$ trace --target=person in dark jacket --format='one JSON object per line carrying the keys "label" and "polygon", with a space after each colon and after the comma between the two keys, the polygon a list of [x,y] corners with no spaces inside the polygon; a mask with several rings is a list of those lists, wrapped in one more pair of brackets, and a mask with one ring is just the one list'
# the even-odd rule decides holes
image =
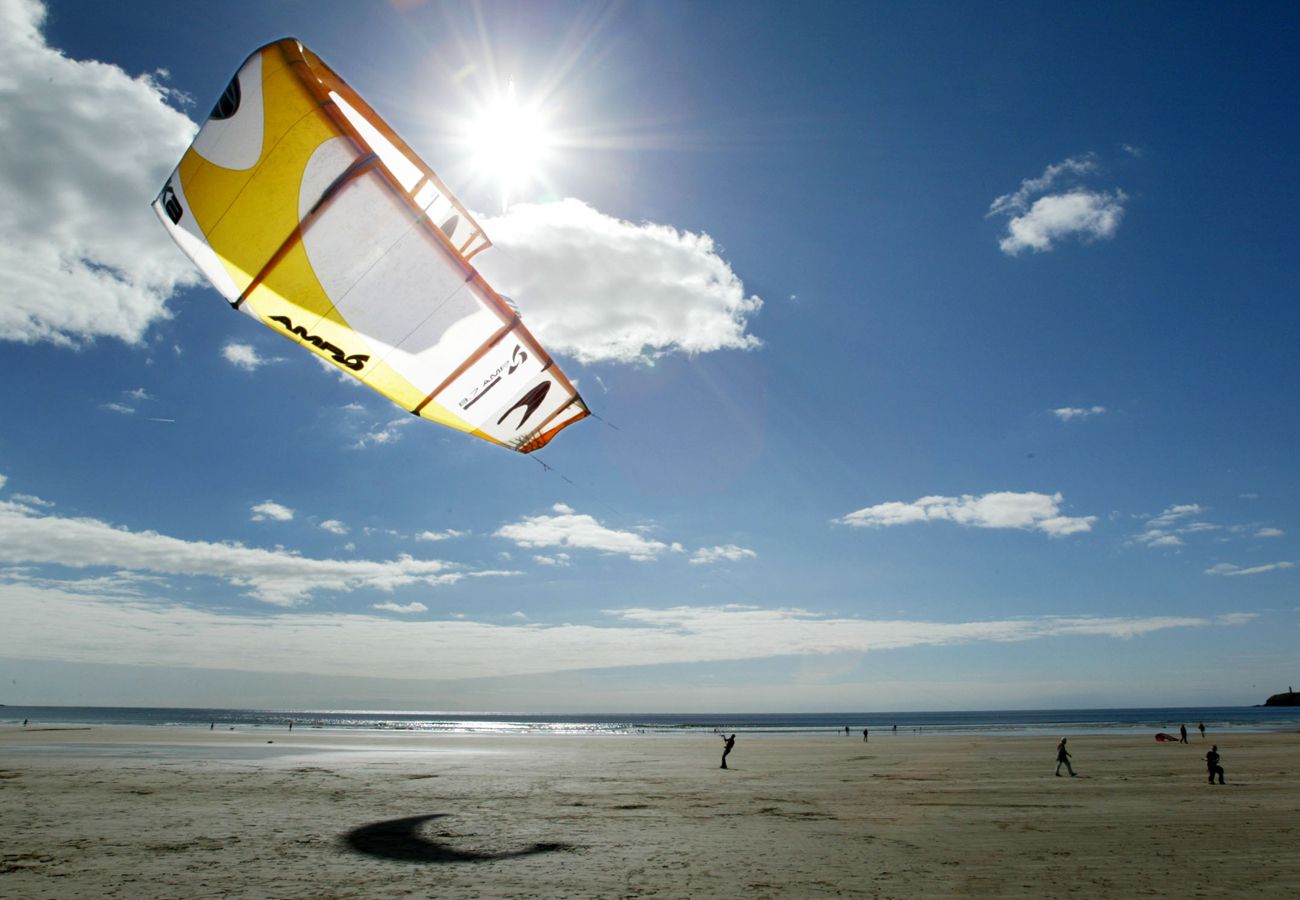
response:
{"label": "person in dark jacket", "polygon": [[1208,777],[1209,784],[1215,784],[1215,775],[1217,775],[1219,784],[1225,784],[1224,777],[1224,770],[1220,763],[1220,756],[1217,750],[1217,745],[1212,745],[1211,750],[1207,753],[1205,758],[1207,763]]}
{"label": "person in dark jacket", "polygon": [[1073,770],[1070,761],[1071,754],[1066,749],[1066,738],[1062,738],[1057,748],[1057,764],[1055,773],[1058,778],[1061,774],[1059,770],[1063,763],[1066,767],[1071,777],[1075,777],[1076,773]]}

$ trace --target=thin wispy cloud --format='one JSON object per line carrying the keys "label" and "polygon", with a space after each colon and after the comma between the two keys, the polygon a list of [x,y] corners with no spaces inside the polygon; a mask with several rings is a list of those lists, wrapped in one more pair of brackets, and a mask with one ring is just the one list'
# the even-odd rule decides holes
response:
{"label": "thin wispy cloud", "polygon": [[1076,421],[1103,414],[1107,411],[1104,406],[1096,405],[1088,408],[1072,407],[1055,408],[1050,411],[1055,417],[1064,422]]}
{"label": "thin wispy cloud", "polygon": [[439,560],[418,560],[408,556],[386,561],[347,561],[308,558],[287,551],[250,548],[241,544],[182,540],[150,531],[135,532],[94,519],[55,516],[21,503],[0,500],[0,565],[50,565],[78,569],[106,568],[149,575],[206,577],[223,581],[264,602],[282,606],[298,605],[320,592],[343,593],[366,589],[388,592],[409,585],[437,586],[454,583],[464,578],[514,574],[500,571],[473,571]]}
{"label": "thin wispy cloud", "polygon": [[833,521],[850,526],[879,528],[920,523],[946,522],[981,528],[1037,530],[1054,537],[1060,537],[1090,531],[1097,516],[1074,517],[1063,515],[1060,507],[1064,497],[1059,493],[1050,495],[1034,492],[992,492],[981,496],[965,495],[960,497],[928,496],[909,502],[886,502],[854,511]]}
{"label": "thin wispy cloud", "polygon": [[1255,537],[1262,538],[1279,538],[1284,536],[1285,532],[1281,529],[1274,527],[1260,527],[1255,533]]}
{"label": "thin wispy cloud", "polygon": [[345,524],[338,520],[332,519],[328,519],[319,523],[319,527],[323,530],[329,533],[341,536],[349,533],[349,529]]}
{"label": "thin wispy cloud", "polygon": [[724,561],[735,562],[757,558],[757,554],[755,551],[732,544],[697,549],[692,555],[689,562],[695,565],[706,565]]}
{"label": "thin wispy cloud", "polygon": [[353,449],[362,450],[373,447],[389,445],[399,440],[403,430],[413,422],[418,421],[413,417],[406,417],[392,420],[367,432],[360,437],[353,446]]}
{"label": "thin wispy cloud", "polygon": [[404,604],[389,601],[387,602],[373,604],[372,608],[383,611],[392,612],[402,614],[412,614],[425,612],[429,609],[425,604],[415,601]]}
{"label": "thin wispy cloud", "polygon": [[415,540],[429,542],[438,542],[466,536],[470,533],[466,530],[446,529],[445,530],[437,531],[428,530],[420,532],[415,535]]}
{"label": "thin wispy cloud", "polygon": [[1205,574],[1221,576],[1244,576],[1255,575],[1294,568],[1297,563],[1290,561],[1281,561],[1268,564],[1246,567],[1242,567],[1229,563],[1221,563],[1206,569]]}
{"label": "thin wispy cloud", "polygon": [[[441,620],[396,621],[385,615],[288,612],[267,615],[223,614],[131,595],[107,597],[77,590],[76,584],[40,587],[0,576],[0,594],[13,627],[0,630],[0,656],[22,659],[35,657],[94,663],[115,663],[126,657],[136,664],[351,676],[362,670],[370,677],[460,679],[593,669],[886,651],[912,647],[1018,643],[1057,639],[1133,640],[1168,630],[1239,626],[1253,620],[1253,615],[1118,617],[1063,616],[970,621],[881,620],[824,616],[798,609],[739,606],[609,609],[608,623],[549,625],[518,619],[503,623],[478,622],[462,616]],[[396,613],[419,612],[408,605],[394,603]],[[348,653],[339,653],[339,635],[346,634]],[[66,621],[79,622],[76,631],[63,626]]]}
{"label": "thin wispy cloud", "polygon": [[1005,254],[1015,256],[1026,250],[1037,252],[1051,251],[1062,239],[1098,240],[1112,237],[1119,227],[1128,197],[1120,190],[1098,190],[1082,183],[1099,175],[1100,168],[1094,155],[1086,155],[1048,166],[1040,176],[1024,180],[1016,191],[998,197],[991,204],[986,217],[1002,216],[1007,218],[1007,233],[998,244]]}
{"label": "thin wispy cloud", "polygon": [[635,561],[649,561],[669,552],[683,552],[682,545],[649,539],[633,531],[622,531],[606,527],[590,515],[580,514],[561,502],[552,507],[553,514],[526,517],[515,523],[504,525],[494,535],[512,541],[520,547],[531,549],[554,547],[591,550],[611,554],[624,555]]}

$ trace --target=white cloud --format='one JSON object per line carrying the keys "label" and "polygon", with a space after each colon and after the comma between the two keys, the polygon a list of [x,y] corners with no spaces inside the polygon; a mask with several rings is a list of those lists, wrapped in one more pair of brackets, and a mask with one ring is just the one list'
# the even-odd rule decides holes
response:
{"label": "white cloud", "polygon": [[1038,530],[1055,537],[1090,531],[1097,516],[1069,517],[1061,515],[1060,505],[1063,498],[1060,493],[1049,495],[1033,492],[993,492],[981,496],[965,495],[958,497],[929,496],[910,502],[888,502],[857,510],[833,521],[856,527],[882,527],[924,522],[947,521],[963,525],[986,528],[1009,528]]}
{"label": "white cloud", "polygon": [[[1071,616],[959,622],[833,618],[797,609],[771,609],[743,606],[620,609],[609,611],[610,624],[550,626],[526,621],[492,624],[457,618],[434,621],[394,621],[390,616],[296,611],[261,615],[216,613],[129,595],[107,597],[79,590],[76,585],[31,585],[0,576],[0,595],[10,627],[0,630],[0,657],[115,663],[127,658],[135,664],[353,676],[360,670],[372,677],[454,679],[509,676],[571,670],[880,651],[912,647],[1021,642],[1062,637],[1128,640],[1171,629],[1240,626],[1254,620],[1249,613],[1216,618],[1184,616],[1130,617]],[[67,629],[66,621],[77,621],[78,629]]]}
{"label": "white cloud", "polygon": [[122,415],[134,415],[136,411],[134,408],[115,402],[111,402],[100,405],[102,409]]}
{"label": "white cloud", "polygon": [[[401,437],[401,430],[417,420],[413,417],[406,417],[393,420],[366,433],[353,445],[353,449],[366,449],[367,447],[385,445],[394,443]],[[356,380],[348,378],[351,382]]]}
{"label": "white cloud", "polygon": [[1024,180],[1016,191],[996,198],[990,206],[988,216],[1008,216],[1007,233],[998,246],[1008,255],[1016,255],[1028,248],[1040,253],[1053,249],[1054,243],[1064,238],[1075,236],[1087,239],[1111,238],[1121,222],[1127,197],[1121,190],[1102,191],[1078,186],[1079,178],[1099,172],[1095,157],[1071,158],[1046,168],[1042,176]]}
{"label": "white cloud", "polygon": [[612,530],[604,526],[591,516],[577,513],[565,504],[559,503],[552,508],[556,515],[527,517],[516,523],[505,525],[495,532],[495,536],[508,539],[525,548],[561,547],[596,550],[601,552],[625,555],[634,560],[645,561],[651,560],[666,552],[682,552],[681,545],[651,540],[633,532]]}
{"label": "white cloud", "polygon": [[1284,536],[1285,532],[1279,528],[1273,527],[1261,527],[1255,532],[1255,537],[1262,538],[1275,538]]}
{"label": "white cloud", "polygon": [[374,604],[371,607],[379,610],[405,614],[426,612],[428,608],[425,604],[415,601],[405,604],[399,604],[395,602],[390,601],[382,603]]}
{"label": "white cloud", "polygon": [[190,118],[168,105],[169,92],[152,73],[132,77],[115,65],[72,59],[46,44],[42,31],[45,9],[37,0],[6,0],[0,6],[0,167],[0,304],[0,339],[77,345],[101,336],[136,343],[153,322],[167,317],[165,302],[178,287],[199,282],[198,273],[161,228],[149,204],[197,131]]}
{"label": "white cloud", "polygon": [[1181,504],[1169,507],[1160,514],[1150,519],[1147,523],[1148,527],[1159,528],[1166,528],[1184,519],[1204,513],[1207,509],[1197,504]]}
{"label": "white cloud", "polygon": [[1297,564],[1288,560],[1274,563],[1243,568],[1229,563],[1221,563],[1206,569],[1205,574],[1225,576],[1243,576],[1260,574],[1274,571],[1294,568]]}
{"label": "white cloud", "polygon": [[1093,406],[1089,408],[1065,407],[1053,409],[1051,413],[1061,420],[1067,422],[1105,413],[1107,408],[1100,406]]}
{"label": "white cloud", "polygon": [[556,567],[566,567],[571,565],[571,558],[569,554],[565,553],[557,553],[553,555],[534,555],[532,560],[541,565]]}
{"label": "white cloud", "polygon": [[281,361],[277,359],[263,359],[253,346],[234,342],[223,345],[221,352],[224,359],[231,364],[246,371],[254,371],[264,365]]}
{"label": "white cloud", "polygon": [[246,547],[240,544],[187,541],[151,532],[134,532],[94,519],[51,516],[23,504],[0,501],[0,564],[25,565],[53,565],[74,568],[110,567],[121,571],[156,575],[211,577],[247,590],[249,595],[268,603],[289,607],[304,602],[319,591],[348,592],[364,589],[387,591],[417,583],[432,586],[453,583],[467,577],[515,574],[497,571],[470,572],[438,560],[417,560],[405,555],[393,561],[346,561],[307,558],[281,550],[271,551]]}
{"label": "white cloud", "polygon": [[341,536],[349,533],[348,527],[343,523],[337,520],[329,519],[321,522],[319,526],[321,529],[330,533]]}
{"label": "white cloud", "polygon": [[474,260],[489,282],[519,303],[528,326],[551,352],[571,355],[584,362],[601,361],[629,362],[680,352],[691,354],[724,349],[751,349],[761,342],[746,332],[749,317],[757,313],[763,301],[749,295],[710,237],[652,223],[637,224],[610,217],[577,200],[569,199],[553,203],[516,205],[501,217],[485,219],[482,224],[496,246]]}
{"label": "white cloud", "polygon": [[689,563],[699,565],[710,564],[724,560],[733,562],[737,562],[747,559],[757,558],[757,552],[732,544],[707,548],[701,548],[695,551],[691,558]]}
{"label": "white cloud", "polygon": [[251,521],[291,521],[294,517],[294,510],[270,500],[268,500],[251,507]]}
{"label": "white cloud", "polygon": [[415,535],[415,539],[419,541],[437,542],[466,536],[469,532],[463,530],[448,529],[441,531],[432,531],[426,530]]}
{"label": "white cloud", "polygon": [[[49,508],[55,506],[55,503],[33,495],[27,494],[14,494],[11,498],[13,502],[28,506]],[[0,480],[0,487],[4,483]]]}

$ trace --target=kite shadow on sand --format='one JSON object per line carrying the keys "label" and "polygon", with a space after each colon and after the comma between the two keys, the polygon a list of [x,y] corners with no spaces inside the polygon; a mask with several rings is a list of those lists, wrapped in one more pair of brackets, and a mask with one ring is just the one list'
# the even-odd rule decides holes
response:
{"label": "kite shadow on sand", "polygon": [[417,863],[469,863],[494,861],[570,849],[569,845],[561,843],[537,843],[520,850],[497,853],[489,853],[458,850],[445,844],[423,837],[419,832],[420,826],[426,822],[447,816],[445,814],[430,814],[378,822],[356,828],[346,834],[342,840],[354,852],[394,861]]}

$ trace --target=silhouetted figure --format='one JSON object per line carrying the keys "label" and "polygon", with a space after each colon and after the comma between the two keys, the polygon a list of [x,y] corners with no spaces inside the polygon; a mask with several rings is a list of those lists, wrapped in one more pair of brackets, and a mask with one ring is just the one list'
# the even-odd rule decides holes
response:
{"label": "silhouetted figure", "polygon": [[864,728],[863,731],[863,736],[864,742],[868,742],[869,730]]}
{"label": "silhouetted figure", "polygon": [[1188,744],[1187,732],[1185,724],[1181,724],[1180,727],[1180,743]]}
{"label": "silhouetted figure", "polygon": [[734,733],[729,737],[724,737],[724,750],[722,756],[721,764],[720,768],[727,769],[727,757],[734,747],[736,736]]}
{"label": "silhouetted figure", "polygon": [[1217,775],[1219,784],[1225,784],[1224,777],[1224,771],[1220,763],[1220,756],[1217,750],[1217,745],[1212,745],[1211,750],[1207,753],[1205,758],[1207,763],[1208,777],[1208,781],[1211,785],[1215,783],[1215,776]]}
{"label": "silhouetted figure", "polygon": [[27,727],[29,719],[25,718],[23,724],[23,728]]}
{"label": "silhouetted figure", "polygon": [[846,725],[844,728],[844,732],[847,737],[850,733],[850,729],[849,726]]}
{"label": "silhouetted figure", "polygon": [[294,724],[292,720],[290,720],[288,724],[288,730],[291,732],[293,728],[293,724]]}
{"label": "silhouetted figure", "polygon": [[892,728],[893,733],[897,734],[897,726],[895,723]]}
{"label": "silhouetted figure", "polygon": [[1205,726],[1203,722],[1199,722],[1198,726],[1199,732],[1203,740],[1205,737]]}
{"label": "silhouetted figure", "polygon": [[1077,774],[1073,770],[1070,761],[1071,754],[1066,750],[1066,738],[1062,738],[1057,747],[1057,764],[1055,772],[1055,776],[1060,776],[1060,768],[1063,763],[1072,778]]}
{"label": "silhouetted figure", "polygon": [[210,725],[210,731],[214,730],[215,724],[215,722],[211,722]]}

